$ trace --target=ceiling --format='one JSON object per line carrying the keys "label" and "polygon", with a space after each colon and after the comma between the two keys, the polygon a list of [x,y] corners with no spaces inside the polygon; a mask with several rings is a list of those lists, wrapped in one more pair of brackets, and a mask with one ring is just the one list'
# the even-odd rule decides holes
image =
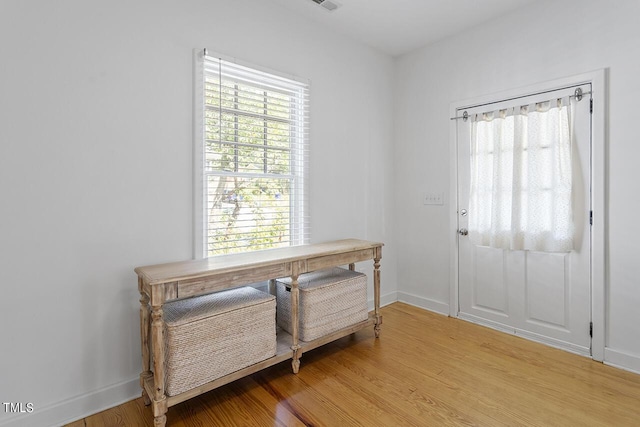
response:
{"label": "ceiling", "polygon": [[269,0],[323,25],[329,29],[351,37],[392,56],[398,56],[509,13],[536,0],[330,0],[339,6],[336,10],[330,12],[310,0]]}

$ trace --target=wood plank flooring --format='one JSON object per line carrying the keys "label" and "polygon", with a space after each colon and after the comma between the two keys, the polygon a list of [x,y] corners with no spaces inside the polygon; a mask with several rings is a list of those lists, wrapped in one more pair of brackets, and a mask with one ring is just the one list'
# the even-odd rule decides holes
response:
{"label": "wood plank flooring", "polygon": [[[376,340],[372,331],[361,331],[303,355],[299,375],[292,374],[288,361],[170,408],[167,417],[170,426],[482,426],[640,426],[640,376],[604,365],[589,359],[459,320],[435,314],[401,303],[395,303],[382,309],[384,320],[380,339]],[[72,427],[123,426],[154,426],[150,409],[137,399],[68,425]]]}

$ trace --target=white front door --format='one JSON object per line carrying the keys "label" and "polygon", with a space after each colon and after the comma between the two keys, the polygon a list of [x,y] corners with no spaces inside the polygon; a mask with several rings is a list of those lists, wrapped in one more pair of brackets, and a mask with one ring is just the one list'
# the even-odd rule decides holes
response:
{"label": "white front door", "polygon": [[[470,120],[457,119],[458,167],[458,228],[461,232],[458,237],[458,316],[463,319],[482,324],[589,356],[591,343],[590,325],[591,321],[590,234],[590,173],[591,129],[590,96],[591,84],[579,86],[586,95],[579,101],[572,101],[573,139],[572,153],[573,167],[573,211],[575,231],[574,241],[575,249],[568,253],[549,253],[525,251],[515,251],[476,246],[470,243],[464,232],[468,227],[469,210],[470,162]],[[574,93],[576,87],[499,103],[499,108],[544,101]],[[465,110],[460,108],[456,115],[461,117]],[[485,111],[497,109],[492,104]]]}

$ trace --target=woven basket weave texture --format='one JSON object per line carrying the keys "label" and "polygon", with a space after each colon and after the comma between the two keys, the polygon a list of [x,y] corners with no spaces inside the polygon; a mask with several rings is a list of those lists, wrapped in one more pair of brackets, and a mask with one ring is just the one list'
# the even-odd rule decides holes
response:
{"label": "woven basket weave texture", "polygon": [[[298,279],[299,293],[299,338],[303,341],[310,341],[368,319],[367,291],[367,280],[365,274],[340,268],[333,268],[300,275]],[[291,301],[290,294],[287,290],[291,284],[291,278],[284,278],[276,280],[277,311],[277,325],[291,334]]]}
{"label": "woven basket weave texture", "polygon": [[165,339],[165,388],[167,396],[173,396],[274,356],[276,352],[275,297],[251,287],[244,287],[168,303],[164,305]]}

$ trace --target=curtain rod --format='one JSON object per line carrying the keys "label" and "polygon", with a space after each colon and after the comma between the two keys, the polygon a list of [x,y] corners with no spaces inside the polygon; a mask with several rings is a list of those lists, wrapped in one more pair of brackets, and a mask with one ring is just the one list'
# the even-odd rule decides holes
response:
{"label": "curtain rod", "polygon": [[[569,98],[576,98],[577,101],[581,101],[583,97],[583,96],[592,94],[592,91],[587,92],[583,92],[581,88],[577,88],[575,91],[574,95],[570,95]],[[469,115],[465,110],[462,116],[451,117],[450,120],[455,120],[462,119],[463,121],[467,121],[469,117]],[[491,103],[487,104],[485,105],[491,105],[489,104]]]}

